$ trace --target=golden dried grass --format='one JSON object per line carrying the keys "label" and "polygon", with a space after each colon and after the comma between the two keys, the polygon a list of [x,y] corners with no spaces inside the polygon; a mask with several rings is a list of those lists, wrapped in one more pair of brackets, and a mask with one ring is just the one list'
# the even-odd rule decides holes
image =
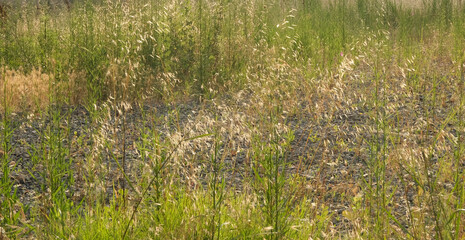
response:
{"label": "golden dried grass", "polygon": [[6,105],[13,111],[18,111],[28,109],[41,109],[47,106],[49,102],[49,84],[53,77],[53,76],[43,73],[41,69],[33,70],[29,73],[26,74],[19,71],[7,69],[1,69],[0,87],[1,85],[0,98],[2,103],[0,109],[3,111]]}
{"label": "golden dried grass", "polygon": [[85,82],[85,77],[83,73],[73,72],[67,76],[69,82],[57,82],[52,74],[45,73],[40,69],[35,69],[28,73],[25,73],[20,70],[12,70],[5,68],[0,70],[0,110],[3,111],[6,105],[12,112],[27,111],[34,111],[43,109],[49,105],[51,96],[55,96],[54,101],[66,102],[70,104],[80,104],[84,103],[88,96]]}

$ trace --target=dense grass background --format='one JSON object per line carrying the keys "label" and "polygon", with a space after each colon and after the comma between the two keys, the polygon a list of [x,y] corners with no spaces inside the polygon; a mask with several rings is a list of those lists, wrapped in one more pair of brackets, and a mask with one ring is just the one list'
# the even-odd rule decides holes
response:
{"label": "dense grass background", "polygon": [[[1,106],[2,113],[1,142],[0,239],[24,237],[82,239],[293,239],[354,238],[461,239],[465,238],[464,143],[464,117],[465,8],[462,1],[436,0],[401,2],[386,0],[305,0],[301,1],[263,0],[244,1],[236,0],[126,0],[75,0],[71,8],[43,4],[39,10],[31,4],[18,9],[9,6],[0,20]],[[347,177],[348,184],[325,188],[327,183],[308,180],[303,173],[310,168],[291,165],[292,143],[296,140],[288,119],[313,116],[310,126],[321,126],[339,137],[352,131],[356,135],[325,140],[324,132],[315,132],[305,138],[321,153],[319,173],[328,166],[339,166],[341,157],[329,158],[334,152],[345,151],[353,153],[365,161],[359,178]],[[47,117],[49,126],[41,132],[42,145],[33,146],[31,176],[36,172],[45,180],[34,204],[23,204],[15,191],[15,158],[9,154],[17,147],[12,145],[13,119],[19,111]],[[140,107],[143,116],[139,141],[135,147],[140,155],[139,170],[134,176],[126,172],[126,114],[133,108],[156,102],[185,102],[192,99],[216,103],[213,117],[204,110],[196,120],[204,125],[193,125],[182,133],[174,111],[168,120],[159,118]],[[241,136],[247,144],[247,168],[239,192],[228,184],[225,175],[227,152],[236,151],[234,136]],[[60,106],[85,106],[91,115],[85,135],[79,136],[68,127],[71,111]],[[120,177],[114,181],[110,200],[104,188],[111,173],[104,169],[103,155],[108,153],[118,165]],[[358,111],[366,117],[364,124],[350,123],[350,131],[338,119]],[[159,121],[178,126],[164,135],[146,124]],[[73,157],[72,151],[85,145],[86,137],[92,140],[84,161]],[[330,200],[349,202],[344,211],[334,211],[334,202]],[[85,182],[84,191],[78,197],[74,185]],[[206,174],[194,174],[185,169],[197,169],[197,162]],[[241,123],[225,130],[229,118]],[[230,101],[237,102],[244,108],[229,107]],[[245,113],[250,119],[235,116]]]}
{"label": "dense grass background", "polygon": [[[393,44],[402,46],[401,53],[408,54],[408,49],[428,39],[430,35],[439,31],[448,31],[444,38],[454,36],[459,45],[463,12],[450,1],[425,1],[415,8],[408,8],[390,1],[275,1],[255,1],[247,3],[232,1],[129,1],[76,1],[70,11],[58,6],[44,5],[38,13],[34,6],[24,6],[21,10],[8,8],[8,17],[2,21],[2,36],[1,54],[4,67],[26,74],[36,71],[52,76],[54,81],[67,86],[74,101],[104,101],[114,91],[118,92],[124,82],[130,97],[137,98],[148,94],[166,98],[175,93],[201,94],[207,97],[232,88],[243,87],[248,69],[262,63],[260,54],[266,54],[267,59],[280,59],[293,67],[319,69],[333,69],[341,60],[341,53],[347,53],[349,44],[361,40],[361,36],[374,32],[388,31]],[[460,58],[460,47],[455,45],[454,58]],[[315,71],[309,69],[309,74]]]}

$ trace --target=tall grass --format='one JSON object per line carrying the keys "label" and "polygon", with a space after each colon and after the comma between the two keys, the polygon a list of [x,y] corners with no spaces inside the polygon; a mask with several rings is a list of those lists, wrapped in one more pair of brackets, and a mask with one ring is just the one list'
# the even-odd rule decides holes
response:
{"label": "tall grass", "polygon": [[[1,192],[0,198],[2,201],[0,208],[0,214],[7,217],[2,217],[1,222],[1,226],[11,225],[14,226],[17,224],[20,213],[16,210],[17,200],[16,191],[13,187],[14,183],[11,179],[11,172],[14,171],[16,163],[12,160],[10,156],[13,149],[11,142],[12,134],[14,130],[12,126],[11,113],[7,91],[9,90],[5,79],[5,69],[2,74],[3,82],[4,83],[2,87],[3,95],[2,104],[4,110],[2,114],[1,133],[1,167],[2,175],[0,180]],[[10,229],[2,229],[0,231],[0,236],[3,238],[5,231],[10,231]]]}
{"label": "tall grass", "polygon": [[[83,239],[264,239],[355,238],[460,239],[464,238],[464,101],[465,67],[464,36],[465,9],[461,1],[446,0],[409,2],[356,0],[252,1],[227,0],[169,1],[82,0],[74,2],[71,8],[24,5],[21,9],[7,8],[8,16],[0,19],[1,143],[0,237],[76,238]],[[20,143],[15,137],[29,122],[16,121],[24,112],[37,116],[37,142]],[[24,206],[18,192],[26,182],[17,177],[25,172],[30,179],[41,184],[29,206]],[[88,117],[80,130],[75,132],[72,117],[80,104],[85,107]],[[24,147],[30,156],[20,155]]]}

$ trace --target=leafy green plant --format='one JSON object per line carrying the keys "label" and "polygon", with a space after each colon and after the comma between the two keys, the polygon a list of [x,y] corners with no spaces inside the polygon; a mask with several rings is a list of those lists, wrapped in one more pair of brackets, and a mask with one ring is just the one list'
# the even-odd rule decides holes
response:
{"label": "leafy green plant", "polygon": [[221,234],[222,218],[222,210],[224,202],[225,194],[225,185],[226,187],[225,179],[223,171],[223,162],[226,155],[227,149],[223,149],[223,154],[220,154],[220,150],[223,145],[220,140],[217,132],[215,136],[214,148],[210,163],[211,165],[211,177],[209,189],[211,193],[212,204],[210,208],[211,214],[211,219],[209,223],[210,227],[210,239],[220,239]]}
{"label": "leafy green plant", "polygon": [[262,210],[265,215],[265,221],[267,225],[265,228],[266,234],[270,239],[280,239],[285,236],[289,229],[289,225],[288,218],[290,214],[291,205],[293,198],[292,193],[285,191],[287,187],[286,169],[287,165],[286,160],[286,148],[293,138],[291,132],[284,141],[287,141],[281,145],[279,135],[274,130],[272,134],[273,138],[269,146],[258,145],[254,149],[255,151],[254,162],[256,162],[254,169],[255,188],[256,192],[261,199]]}

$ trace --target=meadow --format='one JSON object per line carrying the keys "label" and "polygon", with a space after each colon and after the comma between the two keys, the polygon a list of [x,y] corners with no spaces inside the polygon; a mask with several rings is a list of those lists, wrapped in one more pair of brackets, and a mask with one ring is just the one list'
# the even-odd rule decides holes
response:
{"label": "meadow", "polygon": [[465,239],[465,88],[465,3],[460,0],[299,0],[74,0],[69,8],[65,3],[35,5],[26,1],[20,6],[0,5],[0,240],[9,239]]}

